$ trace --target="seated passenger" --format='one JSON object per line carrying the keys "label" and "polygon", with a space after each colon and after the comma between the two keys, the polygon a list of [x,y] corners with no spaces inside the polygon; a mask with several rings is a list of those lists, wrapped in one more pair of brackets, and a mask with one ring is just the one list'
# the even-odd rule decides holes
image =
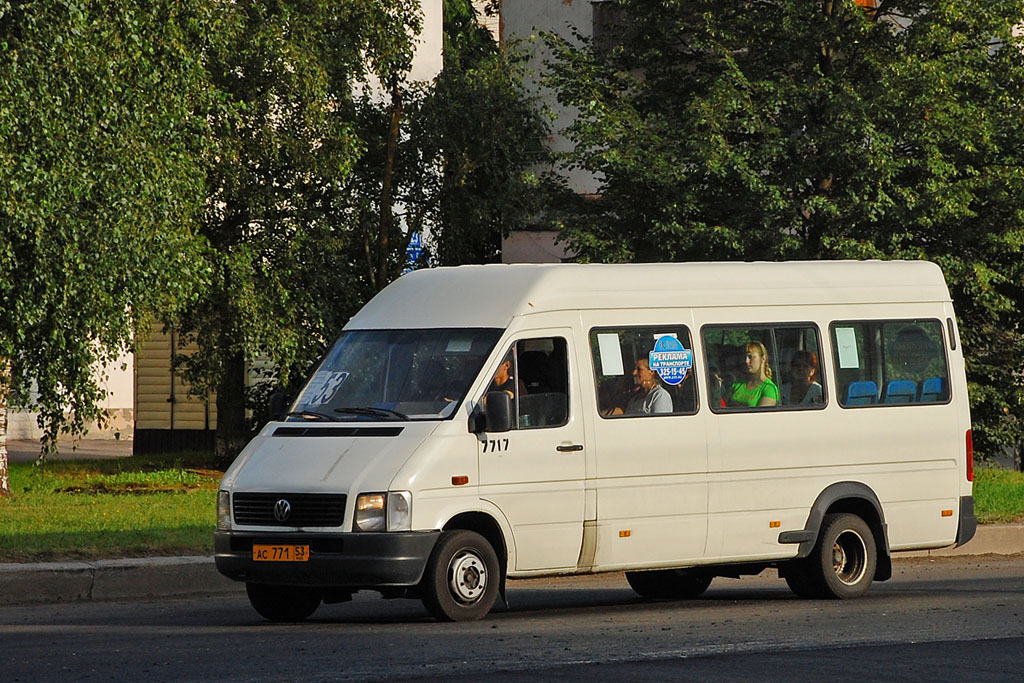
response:
{"label": "seated passenger", "polygon": [[651,370],[647,359],[643,358],[637,361],[633,372],[634,384],[625,407],[614,406],[602,411],[603,415],[610,416],[627,414],[632,415],[673,413],[673,404],[671,396],[661,383],[657,373]]}
{"label": "seated passenger", "polygon": [[617,376],[607,377],[600,385],[598,391],[599,406],[601,414],[606,416],[623,414],[623,409],[636,389],[633,380],[626,376]]}
{"label": "seated passenger", "polygon": [[815,354],[805,350],[798,350],[794,354],[790,364],[790,375],[791,381],[781,386],[782,403],[788,405],[806,405],[823,403],[822,385],[817,381],[818,367],[818,362]]}
{"label": "seated passenger", "polygon": [[751,341],[745,345],[745,360],[746,380],[732,383],[729,403],[730,407],[764,407],[777,405],[780,395],[778,387],[773,381],[767,351],[763,343],[759,341]]}
{"label": "seated passenger", "polygon": [[526,394],[526,388],[521,380],[517,381],[512,375],[513,353],[514,352],[510,351],[500,365],[494,375],[488,391],[493,392],[504,391],[511,399],[515,400],[517,394],[521,396]]}
{"label": "seated passenger", "polygon": [[636,363],[633,375],[637,389],[625,408],[625,414],[640,414],[671,413],[673,409],[672,399],[668,392],[661,384],[660,379],[656,372],[652,371],[646,358],[641,358]]}

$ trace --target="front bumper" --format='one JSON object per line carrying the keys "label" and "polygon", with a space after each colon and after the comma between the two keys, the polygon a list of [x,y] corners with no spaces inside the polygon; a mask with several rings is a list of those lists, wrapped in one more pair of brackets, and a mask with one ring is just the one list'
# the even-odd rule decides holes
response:
{"label": "front bumper", "polygon": [[[233,580],[259,583],[361,589],[414,586],[420,582],[428,559],[440,534],[440,530],[390,533],[297,533],[230,531],[219,530],[214,533],[216,569]],[[305,562],[270,562],[253,560],[252,548],[254,543],[278,545],[309,545],[309,560]]]}

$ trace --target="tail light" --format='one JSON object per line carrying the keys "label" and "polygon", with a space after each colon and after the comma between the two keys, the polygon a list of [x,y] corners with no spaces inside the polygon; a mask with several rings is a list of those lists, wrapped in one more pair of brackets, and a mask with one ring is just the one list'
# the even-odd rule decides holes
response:
{"label": "tail light", "polygon": [[966,432],[965,442],[966,440],[966,477],[969,482],[973,482],[974,475],[973,466],[973,445],[972,432],[969,428]]}

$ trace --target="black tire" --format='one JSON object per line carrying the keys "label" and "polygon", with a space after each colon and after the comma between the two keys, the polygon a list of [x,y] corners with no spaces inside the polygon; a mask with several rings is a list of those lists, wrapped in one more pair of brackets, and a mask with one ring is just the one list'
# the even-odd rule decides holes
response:
{"label": "black tire", "polygon": [[301,587],[247,583],[246,588],[248,597],[254,609],[263,617],[273,622],[298,622],[304,620],[314,613],[321,603],[321,595],[316,589]]}
{"label": "black tire", "polygon": [[470,621],[482,619],[490,610],[496,600],[501,579],[497,555],[487,540],[475,532],[464,530],[442,532],[428,561],[421,585],[422,602],[430,614],[440,621]]}
{"label": "black tire", "polygon": [[712,582],[713,576],[692,570],[671,569],[647,571],[626,572],[626,579],[632,589],[642,597],[658,599],[676,599],[695,598],[704,593]]}
{"label": "black tire", "polygon": [[873,534],[867,523],[856,515],[845,513],[825,515],[817,542],[810,556],[787,569],[786,582],[798,596],[843,599],[859,597],[866,593],[873,580],[877,563],[877,551]]}
{"label": "black tire", "polygon": [[810,574],[808,566],[809,563],[807,559],[800,559],[788,562],[783,572],[783,577],[787,584],[794,594],[802,598],[816,598],[823,597],[821,589]]}

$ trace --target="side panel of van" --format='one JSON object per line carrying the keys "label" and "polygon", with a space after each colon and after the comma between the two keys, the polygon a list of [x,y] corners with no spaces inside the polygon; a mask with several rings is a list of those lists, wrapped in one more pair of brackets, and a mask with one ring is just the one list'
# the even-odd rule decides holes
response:
{"label": "side panel of van", "polygon": [[699,562],[704,555],[707,525],[707,447],[703,417],[697,409],[693,368],[678,386],[669,387],[674,405],[672,414],[608,414],[616,400],[597,395],[617,383],[636,391],[633,373],[637,360],[646,360],[659,335],[671,334],[692,352],[693,320],[686,309],[583,311],[582,322],[589,341],[579,347],[579,362],[598,402],[585,407],[588,416],[592,416],[594,439],[590,446],[594,463],[592,486],[596,489],[597,533],[594,566],[601,569],[656,567]]}
{"label": "side panel of van", "polygon": [[[486,377],[492,377],[501,363],[511,354],[514,362],[512,380],[520,386],[517,390],[518,422],[510,432],[484,434],[478,441],[480,497],[500,509],[512,527],[515,550],[515,572],[575,568],[579,559],[583,532],[585,463],[584,422],[580,405],[579,370],[572,350],[577,344],[572,329],[567,327],[517,329],[501,342],[491,363],[486,366]],[[547,366],[528,367],[530,357]],[[536,382],[544,372],[543,380],[555,386],[541,386]],[[528,378],[532,387],[524,386]]]}
{"label": "side panel of van", "polygon": [[[749,561],[795,556],[797,547],[778,543],[779,532],[802,529],[815,499],[829,485],[840,482],[859,482],[875,492],[883,508],[891,548],[949,545],[956,537],[956,516],[943,516],[943,511],[958,510],[959,483],[958,448],[963,440],[958,413],[967,396],[945,403],[882,404],[883,390],[868,406],[844,407],[850,382],[837,375],[836,355],[829,327],[832,321],[935,319],[942,313],[940,303],[825,307],[735,308],[697,311],[700,326],[728,325],[756,327],[810,320],[819,332],[820,365],[824,373],[824,407],[804,410],[782,407],[719,412],[709,415],[709,561],[724,562]],[[770,362],[778,382],[785,381],[786,367],[773,357]]]}

